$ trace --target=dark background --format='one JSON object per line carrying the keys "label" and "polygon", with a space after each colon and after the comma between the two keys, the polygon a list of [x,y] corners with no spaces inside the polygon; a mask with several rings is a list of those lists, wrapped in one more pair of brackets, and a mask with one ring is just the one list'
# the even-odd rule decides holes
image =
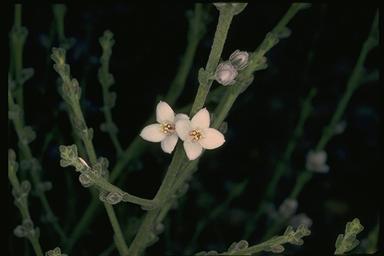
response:
{"label": "dark background", "polygon": [[[208,225],[200,237],[195,251],[215,249],[223,252],[232,242],[241,240],[245,222],[256,210],[262,194],[273,173],[276,161],[281,157],[298,119],[301,101],[313,86],[319,90],[314,100],[314,109],[291,160],[291,167],[278,186],[276,206],[280,204],[292,189],[296,173],[304,167],[306,153],[315,146],[321,135],[322,129],[329,121],[343,92],[363,43],[369,32],[376,7],[361,5],[340,6],[328,4],[315,4],[309,9],[301,12],[288,24],[293,33],[288,39],[284,39],[267,54],[269,68],[255,73],[255,80],[246,92],[239,97],[227,119],[228,129],[224,146],[204,155],[190,188],[177,211],[172,211],[166,221],[166,235],[162,234],[158,243],[147,250],[148,255],[181,255],[192,236],[196,223],[226,198],[231,183],[249,179],[249,184],[244,194],[234,201],[226,211]],[[102,104],[101,87],[97,80],[97,72],[101,50],[97,39],[107,28],[113,32],[116,40],[111,61],[111,71],[116,81],[111,90],[118,92],[117,105],[112,112],[119,129],[119,137],[124,149],[141,130],[147,117],[154,111],[159,93],[164,95],[175,74],[186,44],[187,22],[186,11],[194,9],[192,4],[116,3],[110,5],[68,6],[65,22],[66,36],[75,38],[75,45],[67,54],[73,76],[86,86],[83,102],[88,126],[96,129],[94,142],[98,155],[107,157],[114,163],[114,151],[108,137],[97,128],[104,119],[100,108]],[[381,148],[379,144],[380,116],[380,97],[378,80],[363,84],[354,94],[343,118],[347,124],[345,132],[333,138],[326,148],[330,170],[329,174],[316,174],[300,195],[298,213],[304,212],[313,220],[312,233],[300,248],[303,253],[317,252],[332,253],[337,235],[344,232],[346,222],[358,217],[365,228],[359,237],[364,238],[376,224],[379,212],[379,188],[378,171],[382,169]],[[77,181],[77,176],[71,168],[62,169],[59,165],[58,144],[73,144],[68,118],[62,108],[62,101],[57,93],[56,74],[48,57],[49,51],[43,46],[53,18],[50,6],[25,5],[23,9],[23,24],[29,31],[24,53],[24,67],[34,67],[35,76],[25,84],[26,121],[37,131],[37,140],[30,145],[37,156],[42,148],[44,137],[57,127],[57,132],[43,155],[44,179],[52,181],[54,189],[47,194],[61,222],[65,217],[67,204],[71,196],[76,196],[76,213],[79,219],[89,199],[89,194]],[[235,49],[253,51],[288,9],[289,5],[265,4],[248,4],[245,10],[234,18],[222,55],[226,60]],[[151,144],[148,151],[137,161],[127,168],[132,170],[122,188],[130,193],[151,199],[160,184],[163,173],[171,157],[161,151],[159,144]],[[211,18],[206,34],[200,44],[183,94],[175,107],[180,107],[193,100],[197,88],[197,72],[200,67],[204,67],[208,57],[219,12],[213,6],[210,10]],[[77,245],[75,255],[96,255],[112,243],[112,232],[103,209],[86,234]],[[37,219],[40,213],[38,200],[32,196],[30,204],[33,216],[42,233],[40,241],[45,251],[58,245],[49,228]],[[138,207],[130,205],[118,205],[119,221],[125,223],[129,216],[141,216],[143,212]],[[25,247],[22,239],[10,236],[9,245],[11,255],[21,255]],[[262,218],[248,243],[258,243],[268,224],[267,218]],[[378,68],[378,48],[369,53],[365,66],[369,72]],[[72,173],[75,192],[67,191],[65,171]],[[10,224],[10,231],[20,222],[16,207],[10,206],[15,213]],[[15,137],[12,127],[10,147],[16,148]]]}

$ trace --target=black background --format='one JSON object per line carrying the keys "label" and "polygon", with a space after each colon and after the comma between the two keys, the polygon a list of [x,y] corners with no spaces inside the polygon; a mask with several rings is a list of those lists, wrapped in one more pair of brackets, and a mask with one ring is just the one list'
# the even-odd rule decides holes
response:
{"label": "black background", "polygon": [[[319,141],[323,126],[327,124],[343,92],[363,43],[369,32],[375,10],[374,6],[351,5],[347,7],[329,4],[315,4],[309,9],[301,12],[288,24],[293,33],[288,39],[284,39],[267,54],[269,68],[256,73],[254,82],[235,104],[227,119],[228,129],[225,146],[205,154],[188,192],[177,212],[172,211],[166,225],[171,224],[169,231],[171,244],[166,243],[163,235],[157,244],[148,249],[148,255],[183,255],[183,249],[191,238],[197,222],[226,198],[231,183],[249,179],[249,184],[244,194],[234,201],[219,217],[209,224],[200,237],[196,251],[215,249],[222,252],[233,242],[241,239],[245,221],[257,208],[260,197],[273,173],[275,163],[282,154],[298,119],[301,101],[312,86],[319,90],[314,100],[314,111],[305,126],[304,134],[294,152],[289,171],[278,187],[276,205],[280,204],[289,193],[295,180],[295,175],[304,165],[306,153]],[[116,42],[111,59],[111,69],[116,81],[112,88],[118,94],[117,105],[112,112],[119,129],[119,137],[124,149],[142,129],[145,121],[155,108],[158,94],[164,95],[175,74],[186,44],[187,24],[186,11],[194,9],[192,4],[172,3],[137,3],[133,4],[119,3],[107,5],[69,5],[65,21],[66,36],[75,38],[76,43],[67,55],[73,76],[86,83],[85,98],[83,104],[88,125],[96,130],[94,142],[98,155],[114,159],[114,152],[108,137],[97,128],[103,120],[101,88],[97,80],[98,59],[101,53],[98,38],[106,28],[114,33]],[[337,235],[344,232],[345,223],[357,216],[366,228],[360,237],[365,237],[376,223],[379,212],[379,182],[376,175],[382,167],[379,133],[381,121],[379,83],[375,81],[363,84],[353,96],[344,116],[347,126],[344,133],[333,138],[327,146],[330,173],[315,175],[299,197],[299,212],[305,212],[313,221],[311,236],[304,239],[305,243],[300,249],[305,252],[332,253]],[[31,144],[33,152],[40,152],[44,137],[57,125],[59,132],[44,154],[44,179],[52,181],[54,189],[47,194],[60,221],[65,215],[69,193],[66,189],[64,171],[73,173],[78,219],[89,201],[89,193],[75,180],[77,175],[69,168],[64,169],[59,166],[58,143],[72,144],[67,116],[61,109],[62,101],[57,93],[56,74],[48,57],[49,52],[42,44],[53,18],[50,6],[26,5],[23,9],[23,24],[29,31],[25,48],[24,67],[34,67],[35,76],[25,84],[26,121],[37,131],[37,140]],[[253,51],[284,14],[289,6],[281,4],[248,4],[245,10],[234,18],[222,56],[226,60],[235,49]],[[160,183],[163,173],[171,157],[161,151],[159,144],[151,144],[141,159],[128,167],[135,170],[129,176],[122,188],[133,194],[152,199]],[[194,63],[182,95],[175,107],[180,107],[193,100],[197,87],[197,72],[207,61],[219,12],[212,7],[210,11],[211,19],[205,36],[199,45]],[[96,255],[112,242],[112,232],[103,209],[72,255]],[[32,214],[42,233],[41,242],[45,251],[58,245],[56,239],[38,218],[40,212],[38,199],[31,198]],[[143,214],[137,206],[117,206],[120,220],[123,224],[129,216]],[[25,245],[21,239],[9,236],[10,255],[21,255]],[[378,67],[378,48],[369,53],[365,66],[369,72]],[[248,243],[253,244],[259,241],[268,223],[264,218]],[[206,197],[208,192],[212,200],[209,206],[199,204],[199,197]],[[10,230],[19,223],[19,213],[13,215]],[[15,135],[12,129],[10,147],[16,148]],[[308,57],[310,52],[314,54],[311,63]],[[54,111],[59,111],[58,118],[54,118]]]}

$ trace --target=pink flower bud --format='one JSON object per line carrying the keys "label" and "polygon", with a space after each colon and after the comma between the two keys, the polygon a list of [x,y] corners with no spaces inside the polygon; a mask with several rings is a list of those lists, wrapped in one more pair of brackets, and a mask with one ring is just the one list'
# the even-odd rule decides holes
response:
{"label": "pink flower bud", "polygon": [[215,73],[215,78],[217,82],[225,86],[233,84],[236,82],[235,79],[238,74],[237,70],[235,68],[231,63],[227,61],[228,62],[223,62],[220,64],[218,66]]}
{"label": "pink flower bud", "polygon": [[229,59],[229,60],[234,67],[238,70],[241,70],[245,68],[248,64],[248,60],[249,56],[248,52],[244,51],[236,50],[236,51],[232,53]]}

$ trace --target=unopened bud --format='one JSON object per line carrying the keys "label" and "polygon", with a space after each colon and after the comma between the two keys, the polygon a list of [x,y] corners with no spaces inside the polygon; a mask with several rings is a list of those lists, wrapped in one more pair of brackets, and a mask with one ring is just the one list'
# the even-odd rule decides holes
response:
{"label": "unopened bud", "polygon": [[248,52],[244,51],[237,50],[231,54],[229,58],[230,63],[238,70],[241,70],[245,68],[248,64],[248,60],[249,56]]}
{"label": "unopened bud", "polygon": [[312,150],[308,153],[306,161],[306,169],[310,171],[322,173],[326,173],[329,171],[329,167],[327,164],[326,166],[327,154],[325,151],[312,151]]}
{"label": "unopened bud", "polygon": [[217,82],[225,86],[233,84],[236,82],[235,79],[237,77],[238,73],[235,67],[229,62],[224,62],[220,64],[219,64],[216,70],[215,74],[215,78]]}

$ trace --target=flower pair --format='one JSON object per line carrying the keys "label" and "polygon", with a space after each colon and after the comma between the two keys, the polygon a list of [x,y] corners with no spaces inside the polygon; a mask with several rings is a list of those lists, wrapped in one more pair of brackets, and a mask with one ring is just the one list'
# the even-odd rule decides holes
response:
{"label": "flower pair", "polygon": [[157,123],[151,124],[143,128],[140,135],[143,139],[152,142],[161,142],[161,147],[163,151],[170,154],[174,150],[179,137],[183,142],[184,149],[189,160],[193,160],[200,156],[204,148],[205,149],[214,149],[221,146],[225,141],[223,134],[214,128],[210,128],[210,115],[206,108],[204,108],[197,112],[191,119],[185,114],[175,114],[171,107],[165,102],[161,101],[157,104],[156,111],[156,119]]}

